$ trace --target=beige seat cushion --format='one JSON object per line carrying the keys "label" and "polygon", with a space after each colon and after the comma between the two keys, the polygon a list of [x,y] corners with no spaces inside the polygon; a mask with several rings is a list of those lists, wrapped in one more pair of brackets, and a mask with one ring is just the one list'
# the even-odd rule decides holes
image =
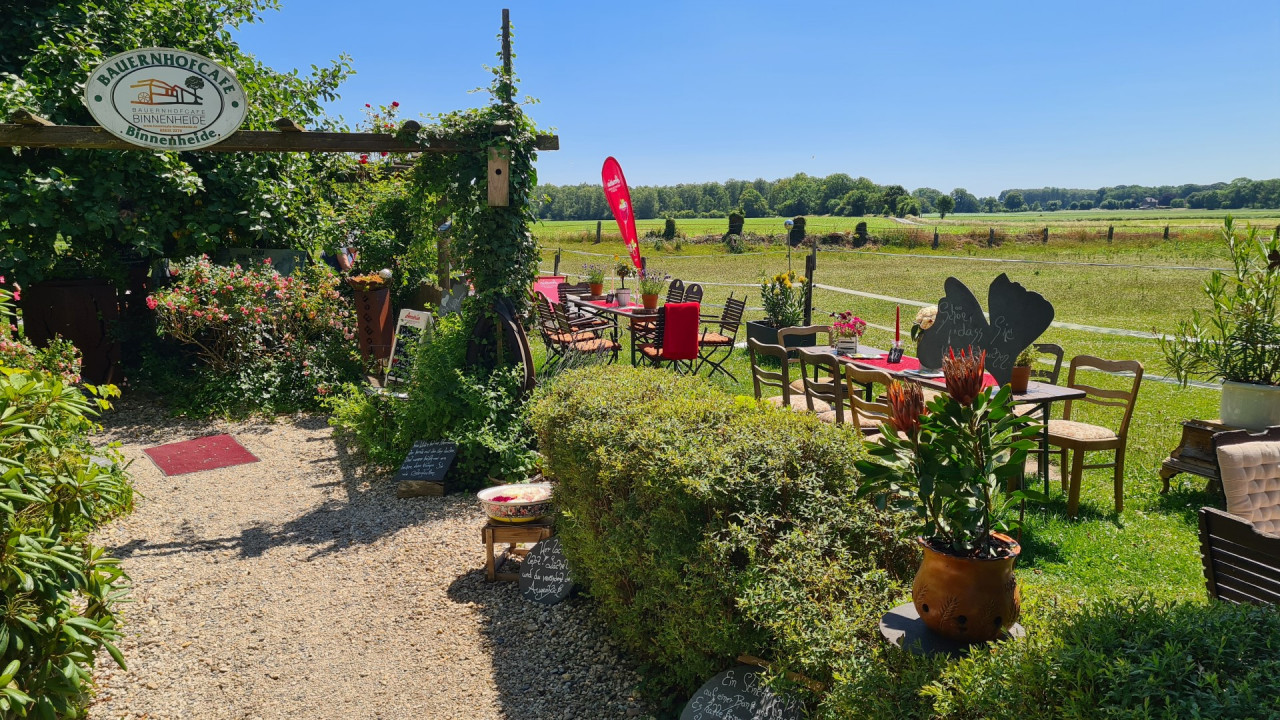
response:
{"label": "beige seat cushion", "polygon": [[699,343],[702,345],[711,345],[718,346],[729,345],[733,343],[733,338],[714,332],[706,332],[701,335]]}
{"label": "beige seat cushion", "polygon": [[1226,445],[1217,449],[1223,489],[1228,511],[1250,522],[1261,532],[1280,535],[1280,441],[1258,441]]}
{"label": "beige seat cushion", "polygon": [[1042,416],[1042,406],[1031,404],[1019,404],[1014,407],[1014,414],[1019,416],[1034,415],[1035,419],[1039,420]]}
{"label": "beige seat cushion", "polygon": [[803,394],[805,390],[803,378],[793,380],[790,384],[791,391]]}
{"label": "beige seat cushion", "polygon": [[[803,393],[797,394],[793,393],[790,397],[790,406],[793,410],[802,411],[808,411],[808,405],[805,397]],[[813,402],[814,412],[818,413],[833,412],[829,404],[823,401],[815,399]],[[764,400],[776,406],[781,406],[783,403],[783,396],[779,395],[765,398]]]}
{"label": "beige seat cushion", "polygon": [[1117,435],[1110,429],[1103,427],[1075,421],[1051,419],[1049,423],[1049,433],[1051,442],[1054,437],[1076,440],[1117,440]]}

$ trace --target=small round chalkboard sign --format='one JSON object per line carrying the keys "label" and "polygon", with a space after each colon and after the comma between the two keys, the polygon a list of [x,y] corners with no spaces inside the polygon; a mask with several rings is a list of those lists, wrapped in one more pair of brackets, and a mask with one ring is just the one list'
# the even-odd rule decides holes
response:
{"label": "small round chalkboard sign", "polygon": [[762,668],[747,665],[738,665],[715,676],[701,687],[689,700],[680,716],[680,720],[800,720],[800,703],[778,699],[761,680]]}
{"label": "small round chalkboard sign", "polygon": [[559,537],[551,537],[537,543],[525,557],[520,567],[519,584],[522,595],[526,600],[547,605],[557,604],[568,597],[573,587],[573,582],[567,560],[564,555]]}

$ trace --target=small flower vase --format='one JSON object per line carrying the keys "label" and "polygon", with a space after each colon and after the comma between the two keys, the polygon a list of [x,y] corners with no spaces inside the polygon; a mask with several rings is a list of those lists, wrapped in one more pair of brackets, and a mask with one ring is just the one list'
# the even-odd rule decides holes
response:
{"label": "small flower vase", "polygon": [[835,350],[840,354],[853,356],[857,354],[859,345],[859,338],[856,336],[842,336],[837,338],[835,344]]}

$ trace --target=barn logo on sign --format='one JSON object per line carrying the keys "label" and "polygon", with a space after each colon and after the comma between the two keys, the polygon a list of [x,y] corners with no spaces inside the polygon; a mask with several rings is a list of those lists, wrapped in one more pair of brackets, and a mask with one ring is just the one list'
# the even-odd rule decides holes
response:
{"label": "barn logo on sign", "polygon": [[226,138],[240,126],[246,114],[246,100],[243,88],[230,70],[202,55],[166,48],[145,48],[110,57],[93,70],[85,87],[85,103],[93,117],[105,130],[130,143],[157,150],[189,150],[210,146]]}

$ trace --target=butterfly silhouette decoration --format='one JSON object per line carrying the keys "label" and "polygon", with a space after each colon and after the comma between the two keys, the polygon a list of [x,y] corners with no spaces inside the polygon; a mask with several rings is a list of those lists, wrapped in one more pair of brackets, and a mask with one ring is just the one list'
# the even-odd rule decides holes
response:
{"label": "butterfly silhouette decoration", "polygon": [[952,348],[958,351],[971,347],[975,352],[986,351],[986,369],[1001,385],[1009,383],[1014,362],[1019,354],[1037,340],[1053,321],[1055,309],[1041,294],[1026,289],[1003,273],[991,283],[988,292],[989,320],[974,295],[958,278],[950,277],[944,283],[945,296],[939,300],[935,323],[918,337],[918,356],[923,367],[940,369],[945,353]]}

